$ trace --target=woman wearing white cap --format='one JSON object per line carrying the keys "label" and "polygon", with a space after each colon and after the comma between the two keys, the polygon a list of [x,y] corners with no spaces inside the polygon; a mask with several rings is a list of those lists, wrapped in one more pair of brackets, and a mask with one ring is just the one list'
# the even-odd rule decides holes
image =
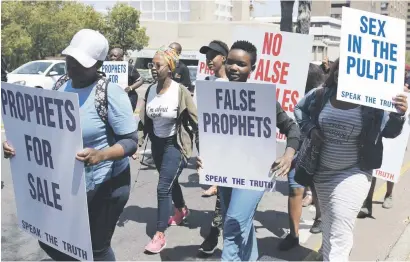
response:
{"label": "woman wearing white cap", "polygon": [[[137,127],[132,113],[131,106],[128,96],[120,86],[109,82],[96,70],[101,67],[107,55],[109,47],[107,39],[97,31],[87,29],[83,29],[74,36],[70,44],[63,52],[66,57],[68,75],[58,81],[55,88],[60,91],[77,93],[80,105],[80,113],[83,142],[85,149],[76,155],[77,160],[84,162],[89,216],[89,221],[94,260],[113,261],[115,256],[111,246],[111,240],[117,222],[129,197],[130,189],[130,169],[128,157],[132,155],[137,149]],[[53,259],[59,261],[65,261],[82,258],[83,257],[69,256],[51,247],[40,242],[42,249]],[[5,157],[11,157],[18,153],[5,142],[3,146]]]}

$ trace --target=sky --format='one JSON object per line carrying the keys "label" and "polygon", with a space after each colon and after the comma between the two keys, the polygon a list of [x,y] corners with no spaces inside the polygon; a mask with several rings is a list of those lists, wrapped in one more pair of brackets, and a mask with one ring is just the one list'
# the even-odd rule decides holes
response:
{"label": "sky", "polygon": [[[255,0],[254,9],[254,14],[256,17],[275,16],[280,16],[280,0],[264,0],[260,1],[261,3],[260,4],[258,0]],[[111,7],[118,1],[89,1],[83,0],[80,2],[83,2],[94,6],[95,9],[99,10],[103,10],[107,8],[107,7]],[[294,17],[297,13],[297,1],[295,1],[294,10],[293,15],[294,13]],[[210,1],[214,1],[212,0],[207,0]],[[239,0],[235,0],[233,1],[237,1]]]}

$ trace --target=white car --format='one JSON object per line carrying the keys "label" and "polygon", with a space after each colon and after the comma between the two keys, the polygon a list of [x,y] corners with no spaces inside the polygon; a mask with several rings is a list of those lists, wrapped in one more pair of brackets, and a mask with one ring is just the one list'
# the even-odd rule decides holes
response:
{"label": "white car", "polygon": [[66,74],[66,62],[63,60],[35,60],[27,63],[23,65],[11,72],[7,74],[8,83],[17,84],[32,87],[47,89],[51,89],[55,83],[62,75]]}

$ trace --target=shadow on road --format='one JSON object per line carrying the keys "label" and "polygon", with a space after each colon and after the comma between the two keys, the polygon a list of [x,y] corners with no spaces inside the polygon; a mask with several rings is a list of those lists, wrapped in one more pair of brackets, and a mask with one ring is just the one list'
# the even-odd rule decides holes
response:
{"label": "shadow on road", "polygon": [[284,196],[289,196],[289,184],[287,180],[286,181],[278,180],[276,182],[276,191],[280,193]]}
{"label": "shadow on road", "polygon": [[264,228],[271,232],[276,236],[280,237],[284,235],[285,233],[284,229],[285,230],[289,228],[289,218],[288,214],[283,212],[273,210],[270,210],[266,211],[256,211],[255,218],[255,220],[260,222],[263,225],[259,226],[255,226],[255,228],[256,232],[259,228]]}
{"label": "shadow on road", "polygon": [[[146,232],[147,236],[151,237],[155,234],[156,230],[157,216],[157,209],[149,207],[143,208],[136,206],[127,206],[124,210],[116,226],[123,227],[128,221],[132,221],[142,224],[146,223]],[[192,229],[201,228],[200,232],[202,237],[205,237],[208,232],[211,222],[212,218],[211,216],[213,212],[207,212],[190,209],[190,214],[186,222],[182,226]],[[204,229],[202,230],[201,226],[204,226]]]}
{"label": "shadow on road", "polygon": [[300,261],[304,259],[312,250],[301,246],[298,246],[288,251],[278,251],[277,247],[282,239],[274,237],[265,237],[267,238],[258,239],[259,259],[261,261]]}
{"label": "shadow on road", "polygon": [[199,176],[196,172],[189,175],[188,176],[188,182],[179,182],[180,185],[186,188],[201,188],[204,190],[210,187],[209,185],[203,185],[199,183]]}
{"label": "shadow on road", "polygon": [[199,247],[199,245],[192,245],[188,246],[176,246],[178,247],[164,249],[160,254],[161,260],[164,261],[220,261],[221,253],[222,253],[220,249],[215,250],[215,253],[211,256],[204,256],[198,251]]}

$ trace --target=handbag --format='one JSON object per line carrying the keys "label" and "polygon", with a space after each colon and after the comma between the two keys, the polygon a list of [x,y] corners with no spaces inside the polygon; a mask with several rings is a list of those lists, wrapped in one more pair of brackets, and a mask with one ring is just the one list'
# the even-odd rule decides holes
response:
{"label": "handbag", "polygon": [[312,139],[306,137],[303,142],[300,149],[298,154],[294,161],[295,161],[295,176],[294,178],[297,183],[305,187],[311,186],[313,183],[313,176],[316,171],[316,168],[319,160],[320,152],[320,146],[312,145]]}
{"label": "handbag", "polygon": [[[294,160],[295,172],[295,176],[294,178],[297,183],[305,187],[312,186],[313,184],[313,175],[315,174],[319,159],[320,153],[321,145],[315,145],[312,143],[312,139],[306,136],[303,141],[298,153]],[[324,88],[322,87],[316,91],[315,111],[311,113],[315,116],[316,121],[318,118],[321,110],[321,106],[323,102]],[[318,128],[318,124],[316,122],[316,128]]]}

